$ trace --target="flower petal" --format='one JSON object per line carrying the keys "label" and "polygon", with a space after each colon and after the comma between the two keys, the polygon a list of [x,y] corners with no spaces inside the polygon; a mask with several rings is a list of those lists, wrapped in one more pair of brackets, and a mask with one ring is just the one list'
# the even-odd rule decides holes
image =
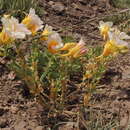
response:
{"label": "flower petal", "polygon": [[128,40],[126,39],[130,39],[130,35],[129,37],[125,32],[121,32],[119,35],[120,39],[123,39],[121,40],[125,39]]}

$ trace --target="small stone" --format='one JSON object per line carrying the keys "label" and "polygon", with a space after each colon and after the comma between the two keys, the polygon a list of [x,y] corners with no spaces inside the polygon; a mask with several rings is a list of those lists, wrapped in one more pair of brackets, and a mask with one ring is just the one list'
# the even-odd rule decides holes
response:
{"label": "small stone", "polygon": [[8,121],[5,119],[1,118],[0,121],[0,128],[4,128],[8,125]]}
{"label": "small stone", "polygon": [[2,128],[2,130],[11,130],[11,128]]}
{"label": "small stone", "polygon": [[37,130],[44,130],[44,127],[42,126],[38,126],[34,129]]}
{"label": "small stone", "polygon": [[54,10],[58,12],[63,12],[65,9],[65,7],[62,3],[58,2],[54,2],[56,3],[51,5]]}
{"label": "small stone", "polygon": [[48,3],[50,6],[54,5],[54,2],[53,1],[49,1]]}
{"label": "small stone", "polygon": [[22,121],[17,124],[15,124],[15,130],[25,130],[25,128],[27,125],[28,124],[24,121]]}
{"label": "small stone", "polygon": [[15,114],[18,112],[18,108],[14,106],[11,106],[11,111],[14,115]]}
{"label": "small stone", "polygon": [[[2,130],[11,130],[11,128],[2,128]],[[0,130],[1,130],[1,129],[0,128]]]}

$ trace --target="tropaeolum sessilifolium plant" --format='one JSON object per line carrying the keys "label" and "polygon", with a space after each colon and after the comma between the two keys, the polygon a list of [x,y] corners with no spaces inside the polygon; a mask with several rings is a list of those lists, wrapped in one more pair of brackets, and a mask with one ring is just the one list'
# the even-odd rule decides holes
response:
{"label": "tropaeolum sessilifolium plant", "polygon": [[[92,93],[106,68],[106,63],[110,60],[106,60],[111,56],[115,56],[119,53],[124,53],[128,51],[129,47],[128,43],[124,40],[130,39],[130,36],[123,32],[120,32],[117,28],[113,27],[113,23],[100,21],[99,26],[100,33],[104,40],[104,44],[97,48],[89,46],[86,46],[85,42],[82,37],[78,42],[69,40],[65,43],[64,38],[61,38],[60,34],[54,31],[52,27],[46,24],[35,14],[35,10],[31,8],[29,12],[21,22],[13,16],[8,15],[4,15],[1,20],[2,22],[2,30],[0,34],[0,51],[1,56],[8,56],[10,59],[8,66],[11,70],[15,71],[18,76],[24,81],[29,89],[31,94],[44,106],[49,109],[54,108],[51,110],[59,109],[63,109],[68,100],[67,97],[75,92],[69,90],[68,86],[68,82],[71,82],[72,78],[75,74],[80,74],[79,80],[81,79],[79,83],[83,85],[86,90],[84,94],[84,105],[86,105],[91,98]],[[9,52],[10,47],[14,54]],[[49,107],[53,105],[55,107]]]}

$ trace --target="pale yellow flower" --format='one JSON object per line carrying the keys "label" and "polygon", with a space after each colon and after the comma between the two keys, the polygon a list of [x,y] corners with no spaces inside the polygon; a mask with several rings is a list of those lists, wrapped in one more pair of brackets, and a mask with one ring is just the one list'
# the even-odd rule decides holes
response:
{"label": "pale yellow flower", "polygon": [[76,43],[72,42],[68,42],[70,43],[67,43],[59,50],[63,51],[67,51],[71,49],[76,46]]}
{"label": "pale yellow flower", "polygon": [[9,18],[11,16],[8,14],[4,14],[4,18]]}
{"label": "pale yellow flower", "polygon": [[26,26],[32,33],[33,34],[34,34],[39,30],[43,28],[43,21],[40,21],[42,20],[38,17],[39,16],[35,14],[35,10],[31,8],[28,15],[23,19],[22,23],[26,25]]}
{"label": "pale yellow flower", "polygon": [[122,32],[119,33],[115,32],[117,33],[113,32],[109,32],[109,39],[104,46],[104,49],[102,55],[100,57],[112,55],[118,54],[119,52],[123,53],[128,51],[129,46],[128,42],[127,42],[123,40],[129,39],[130,39],[130,38],[126,33]]}
{"label": "pale yellow flower", "polygon": [[112,29],[113,23],[111,22],[106,22],[100,21],[99,24],[99,28],[101,36],[103,36],[103,39],[106,40],[108,39],[108,32]]}
{"label": "pale yellow flower", "polygon": [[14,39],[9,36],[5,31],[4,29],[0,34],[0,44],[6,44],[11,43]]}
{"label": "pale yellow flower", "polygon": [[119,50],[117,44],[114,40],[110,40],[109,42],[108,40],[104,46],[104,49],[102,55],[100,56],[108,56],[113,54],[114,55],[115,53],[116,55]]}
{"label": "pale yellow flower", "polygon": [[[66,54],[62,54],[61,56],[63,57],[68,56],[75,58],[82,56],[83,54],[87,52],[87,48],[85,47],[85,43],[81,37],[81,40],[79,41],[80,42],[75,45],[72,42],[70,45],[73,45],[72,48],[70,48],[69,44],[68,44],[69,45],[65,47],[67,48],[68,46],[68,51]],[[65,48],[64,46],[63,48]]]}
{"label": "pale yellow flower", "polygon": [[84,74],[83,80],[92,78],[93,77],[93,73],[90,71],[86,71],[85,76]]}
{"label": "pale yellow flower", "polygon": [[49,35],[52,35],[50,34],[55,33],[53,30],[52,26],[46,25],[41,35],[41,40],[45,40],[44,41],[48,40]]}

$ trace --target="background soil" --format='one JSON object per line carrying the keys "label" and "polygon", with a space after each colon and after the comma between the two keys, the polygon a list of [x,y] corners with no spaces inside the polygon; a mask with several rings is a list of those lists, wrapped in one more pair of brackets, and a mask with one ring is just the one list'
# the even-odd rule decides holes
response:
{"label": "background soil", "polygon": [[[0,57],[0,129],[3,130],[45,130],[53,128],[57,124],[61,124],[64,122],[72,122],[74,117],[66,115],[60,115],[59,117],[47,118],[46,115],[47,115],[41,106],[37,104],[35,100],[29,95],[28,90],[23,89],[24,83],[16,77],[14,73],[9,71],[5,65],[9,61],[6,59]],[[71,0],[41,0],[40,5],[42,9],[43,7],[44,13],[42,19],[47,23],[52,26],[62,35],[70,35],[77,39],[79,39],[82,35],[85,39],[86,43],[91,45],[98,44],[102,41],[98,31],[98,22],[103,16],[109,15],[114,12],[118,10],[114,8],[105,0]],[[100,110],[106,111],[108,119],[110,119],[112,115],[118,115],[119,121],[120,129],[125,129],[125,126],[128,126],[129,121],[130,105],[130,53],[125,55],[121,55],[112,61],[109,66],[108,71],[104,75],[102,79],[99,88],[98,86],[99,93],[95,94],[94,97],[96,99],[96,103],[94,107],[95,109]],[[70,124],[68,125],[61,125],[56,129],[63,130],[75,130],[79,128],[73,128],[74,124]],[[74,110],[78,111],[78,107]]]}

